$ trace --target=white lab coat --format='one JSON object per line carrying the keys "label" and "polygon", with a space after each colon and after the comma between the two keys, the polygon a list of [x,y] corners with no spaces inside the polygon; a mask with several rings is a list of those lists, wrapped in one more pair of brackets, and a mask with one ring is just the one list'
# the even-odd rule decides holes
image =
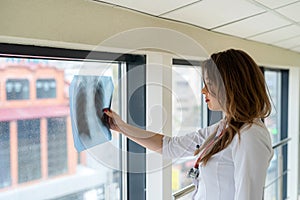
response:
{"label": "white lab coat", "polygon": [[[196,188],[193,198],[195,200],[262,200],[263,196],[263,189],[265,182],[266,174],[273,152],[270,135],[266,127],[260,120],[256,120],[259,124],[254,124],[249,128],[246,127],[241,129],[241,136],[239,141],[237,133],[229,146],[211,157],[206,166],[200,164],[199,169],[199,177],[194,181]],[[163,141],[163,146],[162,155],[171,158],[178,158],[188,156],[193,156],[197,144],[201,145],[209,135],[215,131],[218,127],[217,135],[219,135],[223,128],[224,119],[214,125],[180,137],[172,137],[164,136]]]}

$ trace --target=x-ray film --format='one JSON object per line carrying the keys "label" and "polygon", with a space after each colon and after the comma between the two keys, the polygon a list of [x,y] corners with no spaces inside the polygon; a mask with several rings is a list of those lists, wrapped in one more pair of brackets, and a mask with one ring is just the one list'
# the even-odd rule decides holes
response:
{"label": "x-ray film", "polygon": [[104,143],[111,140],[111,133],[109,128],[105,121],[105,116],[102,109],[110,109],[111,105],[112,96],[114,87],[112,82],[111,77],[103,76],[82,76],[78,75],[73,77],[69,90],[70,110],[73,136],[75,148],[80,152],[84,150],[92,147],[96,145]]}

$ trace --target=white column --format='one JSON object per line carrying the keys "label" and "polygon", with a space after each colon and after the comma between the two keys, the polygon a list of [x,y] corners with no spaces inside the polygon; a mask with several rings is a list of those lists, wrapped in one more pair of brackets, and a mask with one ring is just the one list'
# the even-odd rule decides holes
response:
{"label": "white column", "polygon": [[298,178],[299,166],[299,149],[300,117],[300,104],[299,106],[300,100],[300,67],[295,67],[290,69],[289,74],[289,102],[288,100],[289,105],[288,112],[289,112],[288,117],[288,137],[291,137],[292,139],[288,144],[288,169],[287,192],[287,199],[294,200],[298,200],[298,186],[299,182]]}
{"label": "white column", "polygon": [[[172,126],[172,97],[171,93],[172,87],[172,73],[171,69],[172,65],[172,55],[165,53],[149,53],[147,56],[146,83],[147,82],[146,90],[147,100],[146,99],[147,130],[158,132],[171,136]],[[172,170],[171,160],[163,159],[161,155],[147,149],[146,164],[146,178],[147,196],[147,200],[172,200],[172,189],[171,185],[172,181],[171,176]]]}

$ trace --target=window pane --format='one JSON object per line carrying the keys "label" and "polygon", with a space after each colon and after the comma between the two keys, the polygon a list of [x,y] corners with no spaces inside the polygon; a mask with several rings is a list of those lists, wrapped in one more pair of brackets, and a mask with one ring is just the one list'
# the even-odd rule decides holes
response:
{"label": "window pane", "polygon": [[[81,199],[121,199],[121,174],[119,170],[121,165],[120,140],[118,133],[112,132],[112,140],[104,144],[99,145],[94,148],[78,153],[74,147],[70,115],[69,100],[69,86],[74,75],[110,76],[113,80],[114,88],[112,107],[114,111],[119,112],[120,101],[119,92],[120,63],[115,62],[111,63],[96,61],[70,61],[39,59],[0,58],[2,69],[0,76],[0,84],[1,94],[8,94],[0,97],[0,102],[4,104],[0,108],[0,134],[0,199]],[[34,88],[33,93],[36,98],[29,98],[29,88]],[[27,69],[34,67],[34,71]],[[25,102],[17,100],[27,99]],[[106,157],[98,157],[99,154]]]}
{"label": "window pane", "polygon": [[270,97],[272,101],[272,110],[271,114],[265,121],[266,125],[270,132],[272,136],[272,142],[275,143],[280,141],[281,136],[279,131],[281,127],[280,126],[281,101],[281,73],[276,71],[265,71],[265,77],[268,88],[269,89]]}
{"label": "window pane", "polygon": [[[203,111],[202,113],[203,108],[201,91],[201,87],[202,81],[201,76],[199,72],[200,67],[196,68],[195,67],[181,66],[174,66],[172,75],[172,90],[173,94],[172,103],[172,131],[173,135],[184,135],[188,133],[196,131],[203,126]],[[173,161],[172,172],[172,188],[173,192],[178,190],[192,183],[192,180],[186,176],[189,169],[193,167],[195,159],[194,156],[190,158],[178,159]]]}
{"label": "window pane", "polygon": [[41,178],[41,165],[40,142],[40,120],[18,120],[18,157],[18,182],[21,183]]}
{"label": "window pane", "polygon": [[9,123],[7,122],[0,122],[0,188],[2,188],[10,185],[11,183],[10,161],[10,136]]}
{"label": "window pane", "polygon": [[48,133],[47,138],[48,142],[47,147],[48,145],[48,176],[52,176],[60,174],[67,172],[67,159],[68,161],[67,152],[67,146],[66,133],[67,135],[66,126],[66,119],[64,118],[49,118],[47,121],[47,127]]}
{"label": "window pane", "polygon": [[[272,101],[272,111],[269,117],[265,119],[265,123],[270,133],[272,138],[272,142],[275,143],[279,142],[281,137],[280,132],[280,125],[281,105],[280,107],[281,101],[281,72],[275,71],[271,71],[265,70],[265,77],[266,81]],[[270,163],[267,175],[266,182],[265,195],[265,199],[280,199],[278,195],[279,189],[279,181],[278,176],[283,173],[278,171],[279,161],[279,153],[278,149],[274,149],[274,155]]]}
{"label": "window pane", "polygon": [[38,79],[36,82],[36,94],[38,99],[49,98],[55,98],[56,96],[56,83],[55,79]]}
{"label": "window pane", "polygon": [[16,100],[29,99],[29,81],[25,79],[8,79],[6,82],[6,94],[7,100]]}

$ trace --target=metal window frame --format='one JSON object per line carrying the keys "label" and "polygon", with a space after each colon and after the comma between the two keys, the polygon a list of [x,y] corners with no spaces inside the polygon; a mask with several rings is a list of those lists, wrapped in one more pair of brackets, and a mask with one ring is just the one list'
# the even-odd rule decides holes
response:
{"label": "metal window frame", "polygon": [[[127,118],[127,122],[132,125],[136,126],[143,129],[146,129],[146,56],[132,56],[130,60],[127,60],[126,72],[127,74],[127,103],[128,107]],[[146,149],[140,145],[129,139],[127,139],[127,173],[127,198],[131,200],[145,200],[146,198]]]}
{"label": "metal window frame", "polygon": [[[280,70],[281,72],[281,131],[281,140],[286,139],[288,136],[288,108],[289,94],[288,96],[289,90],[289,71],[287,70]],[[283,172],[287,171],[289,169],[287,168],[288,162],[287,160],[288,156],[288,146],[286,145],[282,147],[283,163],[283,169],[282,167]],[[287,197],[287,174],[285,174],[283,178],[282,188],[283,187],[282,199],[286,199]]]}

